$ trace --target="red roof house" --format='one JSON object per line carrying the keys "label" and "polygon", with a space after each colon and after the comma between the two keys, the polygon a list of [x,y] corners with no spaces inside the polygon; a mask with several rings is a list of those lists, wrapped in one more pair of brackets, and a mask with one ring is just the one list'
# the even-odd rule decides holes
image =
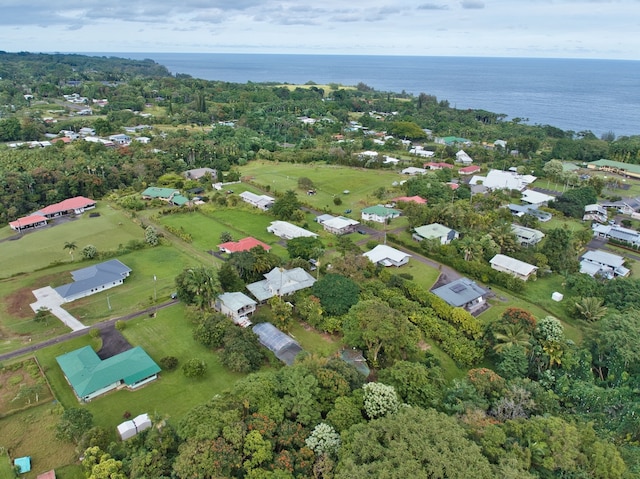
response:
{"label": "red roof house", "polygon": [[453,168],[453,165],[447,163],[441,162],[428,162],[424,164],[424,168],[427,168],[431,170],[440,170],[445,168],[449,168],[449,169]]}
{"label": "red roof house", "polygon": [[392,201],[396,203],[399,202],[411,202],[419,204],[426,204],[427,200],[419,196],[415,196],[409,197],[403,196],[405,197],[398,197],[393,199]]}
{"label": "red roof house", "polygon": [[83,213],[85,210],[95,208],[97,201],[81,196],[67,199],[55,204],[49,205],[36,212],[43,216],[50,218],[67,214],[71,211],[76,214]]}
{"label": "red roof house", "polygon": [[257,246],[261,246],[265,251],[269,251],[271,247],[265,243],[252,237],[247,237],[235,242],[231,241],[217,245],[221,252],[230,253],[234,253],[238,252],[247,251]]}
{"label": "red roof house", "polygon": [[458,173],[461,175],[471,175],[481,171],[481,170],[480,166],[476,165],[472,165],[458,169]]}
{"label": "red roof house", "polygon": [[9,223],[10,227],[15,231],[21,231],[25,229],[36,228],[47,225],[47,218],[41,215],[34,214],[29,216],[23,217]]}

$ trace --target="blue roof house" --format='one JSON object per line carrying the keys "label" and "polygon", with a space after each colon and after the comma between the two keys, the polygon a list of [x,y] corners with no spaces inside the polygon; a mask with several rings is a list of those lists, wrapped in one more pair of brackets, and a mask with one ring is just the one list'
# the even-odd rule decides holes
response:
{"label": "blue roof house", "polygon": [[117,259],[113,259],[108,261],[94,265],[71,272],[74,282],[55,288],[55,291],[63,298],[64,302],[70,302],[80,298],[88,296],[122,284],[125,278],[129,276],[131,269]]}

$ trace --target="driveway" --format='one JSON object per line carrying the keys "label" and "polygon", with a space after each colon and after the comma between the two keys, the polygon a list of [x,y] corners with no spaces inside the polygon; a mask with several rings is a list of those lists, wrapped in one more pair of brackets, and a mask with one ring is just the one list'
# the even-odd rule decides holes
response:
{"label": "driveway", "polygon": [[64,303],[63,298],[52,288],[49,286],[32,291],[37,300],[35,303],[29,304],[35,313],[42,307],[48,308],[52,314],[62,321],[66,325],[74,331],[86,329],[87,327],[60,306]]}

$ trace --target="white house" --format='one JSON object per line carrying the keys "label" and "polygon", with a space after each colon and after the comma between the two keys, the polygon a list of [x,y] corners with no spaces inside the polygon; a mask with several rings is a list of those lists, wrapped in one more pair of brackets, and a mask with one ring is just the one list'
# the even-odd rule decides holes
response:
{"label": "white house", "polygon": [[130,144],[131,140],[131,137],[125,134],[116,134],[108,137],[108,139],[118,145],[124,146]]}
{"label": "white house", "polygon": [[513,172],[498,170],[490,170],[486,177],[480,176],[473,176],[469,184],[472,185],[481,184],[491,190],[505,189],[522,191],[530,184],[534,182],[537,178],[531,175],[518,175],[517,173]]}
{"label": "white house", "polygon": [[636,231],[616,225],[603,225],[597,224],[593,226],[594,236],[609,239],[613,239],[627,244],[633,246],[640,246],[640,233]]}
{"label": "white house", "polygon": [[55,291],[63,298],[64,302],[70,302],[117,286],[123,284],[124,279],[127,278],[132,270],[117,259],[112,259],[105,262],[94,265],[71,272],[74,282],[55,288]]}
{"label": "white house", "polygon": [[438,223],[434,223],[432,224],[416,227],[412,236],[414,240],[418,241],[434,239],[439,240],[442,245],[448,244],[453,240],[459,238],[459,233],[452,229]]}
{"label": "white house", "polygon": [[413,176],[417,175],[421,175],[426,174],[428,170],[424,168],[412,167],[407,167],[401,171],[402,174],[407,175]]}
{"label": "white house", "polygon": [[268,273],[264,274],[265,280],[252,283],[246,286],[250,293],[260,302],[265,301],[274,296],[283,296],[291,294],[302,289],[311,287],[317,281],[310,274],[300,267],[289,270],[277,267]]}
{"label": "white house", "polygon": [[502,254],[496,254],[490,261],[491,267],[495,270],[504,272],[524,281],[528,280],[536,272],[538,267],[516,259]]}
{"label": "white house", "polygon": [[386,245],[378,245],[368,252],[364,253],[363,256],[367,257],[371,262],[385,266],[394,266],[399,267],[407,264],[411,255]]}
{"label": "white house", "polygon": [[361,218],[366,221],[372,221],[380,223],[385,223],[386,221],[400,216],[400,211],[380,205],[364,208],[361,212]]}
{"label": "white house", "polygon": [[239,195],[242,200],[247,203],[251,205],[264,211],[268,210],[275,203],[275,199],[267,195],[258,195],[248,191],[245,191]]}
{"label": "white house", "polygon": [[231,318],[233,322],[243,327],[251,326],[251,322],[248,318],[248,316],[256,311],[257,302],[241,292],[227,292],[218,296],[215,303],[215,309],[225,315]]}
{"label": "white house", "polygon": [[301,237],[317,237],[317,234],[292,224],[287,222],[281,221],[273,221],[267,229],[268,232],[273,234],[281,238],[286,239],[291,239]]}
{"label": "white house", "polygon": [[341,216],[337,217],[333,217],[324,219],[321,223],[325,231],[337,235],[342,235],[352,233],[356,230],[356,228],[360,223],[353,219],[348,218]]}
{"label": "white house", "polygon": [[435,152],[430,150],[426,150],[422,147],[424,146],[416,145],[409,150],[409,153],[418,156],[425,158],[429,158],[434,156]]}
{"label": "white house", "polygon": [[592,276],[598,275],[610,279],[617,277],[625,277],[630,274],[630,270],[624,267],[625,258],[602,250],[589,250],[581,257],[580,272]]}
{"label": "white house", "polygon": [[455,163],[460,163],[466,165],[470,165],[473,163],[473,159],[463,150],[459,150],[456,154],[456,158]]}
{"label": "white house", "polygon": [[530,228],[515,224],[512,224],[511,227],[512,231],[519,243],[523,246],[528,247],[533,246],[537,244],[544,238],[545,234],[537,229]]}
{"label": "white house", "polygon": [[608,219],[608,214],[606,208],[598,204],[585,205],[585,209],[583,217],[583,221],[596,221],[600,223],[607,223]]}
{"label": "white house", "polygon": [[545,194],[534,190],[526,189],[522,192],[521,201],[538,207],[547,205],[549,201],[553,201],[555,198],[554,196]]}

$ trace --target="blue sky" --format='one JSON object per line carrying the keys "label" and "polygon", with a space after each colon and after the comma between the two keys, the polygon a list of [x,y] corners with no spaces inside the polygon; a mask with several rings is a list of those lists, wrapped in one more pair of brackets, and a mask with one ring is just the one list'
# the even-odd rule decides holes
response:
{"label": "blue sky", "polygon": [[91,0],[56,2],[48,0],[0,0],[0,50],[42,52],[162,52],[358,54],[400,55],[589,58],[640,60],[640,0],[415,0],[359,0],[283,1],[261,0]]}

